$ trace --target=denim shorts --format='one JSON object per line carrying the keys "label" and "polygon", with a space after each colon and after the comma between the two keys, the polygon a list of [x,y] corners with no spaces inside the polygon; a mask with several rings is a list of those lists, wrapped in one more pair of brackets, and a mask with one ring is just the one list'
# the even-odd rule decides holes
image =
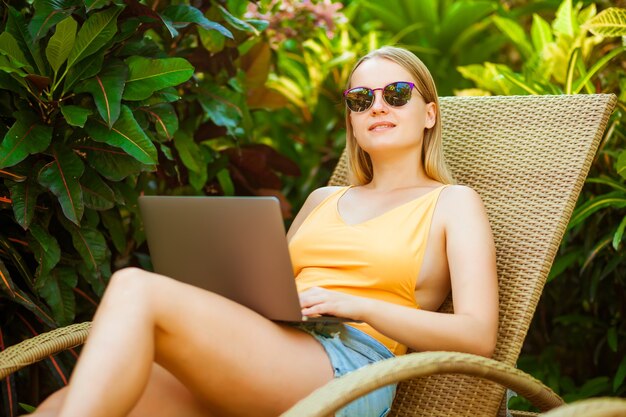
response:
{"label": "denim shorts", "polygon": [[[302,323],[293,326],[310,334],[318,340],[324,348],[334,369],[334,376],[338,377],[367,365],[384,359],[388,359],[394,356],[383,344],[370,336],[348,325],[321,323]],[[390,411],[396,390],[396,383],[378,389],[352,402],[337,412],[334,417],[382,417],[387,415]]]}

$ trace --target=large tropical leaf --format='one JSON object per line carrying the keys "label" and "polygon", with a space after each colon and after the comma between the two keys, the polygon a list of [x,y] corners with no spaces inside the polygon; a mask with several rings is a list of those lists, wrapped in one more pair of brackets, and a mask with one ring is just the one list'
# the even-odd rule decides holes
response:
{"label": "large tropical leaf", "polygon": [[49,234],[47,230],[38,223],[33,223],[30,228],[29,246],[30,246],[39,265],[36,274],[36,286],[40,286],[41,282],[60,261],[61,253],[60,247],[55,237]]}
{"label": "large tropical leaf", "polygon": [[171,140],[179,127],[178,118],[172,105],[168,103],[162,103],[153,106],[140,109],[148,114],[150,118],[154,123],[156,130],[158,136],[168,140]]}
{"label": "large tropical leaf", "polygon": [[117,30],[117,17],[123,8],[115,7],[111,8],[101,12],[96,13],[89,17],[77,34],[73,49],[72,49],[68,58],[67,68],[71,68],[75,64],[95,53],[109,41],[115,34]]}
{"label": "large tropical leaf", "polygon": [[199,91],[200,94],[198,99],[203,109],[214,123],[219,126],[223,126],[227,128],[230,133],[234,133],[234,129],[239,125],[243,117],[242,103],[240,102],[241,96],[228,88],[223,86],[212,85],[208,85]]}
{"label": "large tropical leaf", "polygon": [[28,61],[26,57],[22,51],[16,39],[8,32],[2,32],[0,35],[0,53],[7,56],[11,58],[12,62],[19,67],[28,66]]}
{"label": "large tropical leaf", "polygon": [[92,141],[86,141],[74,146],[74,148],[86,154],[88,164],[99,172],[103,176],[112,181],[120,181],[129,176],[140,173],[145,166],[119,148]]}
{"label": "large tropical leaf", "polygon": [[157,163],[157,151],[154,145],[135,120],[132,112],[127,106],[122,105],[120,117],[114,125],[111,130],[102,122],[90,120],[86,125],[86,129],[91,138],[99,142],[103,142],[120,148],[143,164],[153,165]]}
{"label": "large tropical leaf", "polygon": [[82,175],[84,170],[84,165],[80,158],[70,149],[62,145],[57,145],[52,148],[52,155],[54,160],[42,168],[39,174],[39,183],[54,193],[57,197],[65,216],[79,226],[84,210],[84,204],[79,179]]}
{"label": "large tropical leaf", "polygon": [[622,8],[612,7],[604,10],[587,22],[584,26],[590,30],[593,34],[606,37],[626,36],[626,9]]}
{"label": "large tropical leaf", "polygon": [[67,325],[72,323],[74,319],[76,307],[75,302],[75,297],[73,289],[77,284],[78,278],[75,269],[64,267],[60,267],[55,269],[48,274],[42,282],[41,288],[39,292],[51,308],[53,316],[60,325]]}
{"label": "large tropical leaf", "polygon": [[26,26],[25,17],[18,11],[9,5],[8,11],[9,11],[5,30],[11,34],[17,42],[21,50],[25,53],[25,57],[32,68],[37,68],[40,74],[45,74],[45,67],[38,42],[34,42],[34,41]]}
{"label": "large tropical leaf", "polygon": [[233,36],[231,32],[223,26],[206,18],[200,10],[192,6],[186,5],[172,5],[161,11],[161,16],[167,27],[172,37],[179,35],[177,29],[183,28],[191,24],[197,24],[205,29],[214,30],[233,40]]}
{"label": "large tropical leaf", "polygon": [[88,92],[92,94],[98,111],[103,119],[107,124],[110,129],[119,117],[123,90],[128,73],[128,69],[122,61],[113,61],[106,66],[100,73],[78,85],[74,90],[77,93],[84,92]]}
{"label": "large tropical leaf", "polygon": [[547,45],[553,42],[553,38],[552,31],[549,24],[540,16],[537,14],[533,14],[533,22],[531,28],[531,36],[532,42],[536,52],[541,53],[546,46]]}
{"label": "large tropical leaf", "polygon": [[51,28],[61,21],[72,14],[72,13],[81,3],[77,0],[35,0],[34,3],[35,13],[28,25],[29,32],[34,40],[36,41],[44,37]]}
{"label": "large tropical leaf", "polygon": [[15,112],[14,116],[17,120],[9,130],[0,144],[0,168],[12,166],[22,161],[30,154],[41,152],[45,150],[50,144],[52,136],[52,128],[47,126],[42,125],[38,117],[33,113],[26,110]]}
{"label": "large tropical leaf", "polygon": [[90,11],[99,9],[111,3],[111,0],[84,0],[84,2],[87,12],[91,12]]}
{"label": "large tropical leaf", "polygon": [[85,171],[81,179],[81,184],[85,206],[95,210],[106,210],[114,207],[115,201],[115,197],[112,190],[92,168],[86,167]]}
{"label": "large tropical leaf", "polygon": [[66,106],[60,106],[61,111],[67,123],[72,126],[84,127],[85,122],[86,123],[88,116],[92,114],[91,110],[79,106],[73,105],[68,105]]}
{"label": "large tropical leaf", "polygon": [[54,328],[58,327],[58,325],[55,321],[50,311],[41,301],[37,302],[33,300],[31,296],[26,293],[18,288],[15,288],[15,296],[14,300],[25,307],[30,311],[35,314],[36,317],[49,327]]}
{"label": "large tropical leaf", "polygon": [[119,253],[124,253],[127,245],[126,234],[124,227],[124,221],[121,216],[119,210],[113,209],[113,210],[100,211],[100,217],[103,224],[109,232],[109,236],[116,249]]}
{"label": "large tropical leaf", "polygon": [[12,298],[16,298],[15,289],[15,285],[5,265],[0,258],[0,290],[5,293]]}
{"label": "large tropical leaf", "polygon": [[143,100],[148,98],[156,91],[169,87],[178,85],[188,80],[193,74],[194,68],[186,59],[179,58],[150,59],[137,56],[132,56],[126,60],[129,69],[129,73],[123,96],[124,100]]}
{"label": "large tropical leaf", "polygon": [[12,202],[13,212],[16,220],[24,229],[28,229],[33,217],[37,198],[41,191],[41,188],[37,181],[36,171],[27,177],[25,181],[19,182],[8,181],[4,183],[9,187]]}
{"label": "large tropical leaf", "polygon": [[68,57],[74,45],[77,27],[76,22],[70,15],[56,26],[56,31],[49,41],[46,50],[46,56],[55,74]]}
{"label": "large tropical leaf", "polygon": [[70,90],[77,82],[94,76],[99,73],[102,67],[104,59],[104,54],[102,51],[91,58],[81,65],[70,68],[66,77],[63,91],[66,92]]}
{"label": "large tropical leaf", "polygon": [[91,271],[98,271],[103,265],[107,257],[107,249],[106,241],[100,231],[94,227],[84,224],[79,227],[62,218],[60,219],[65,229],[71,234],[74,247],[84,261],[84,266]]}
{"label": "large tropical leaf", "polygon": [[9,58],[3,55],[0,55],[0,71],[2,71],[11,74],[15,74],[19,77],[24,78],[28,76],[28,73],[21,69],[22,65],[14,62]]}

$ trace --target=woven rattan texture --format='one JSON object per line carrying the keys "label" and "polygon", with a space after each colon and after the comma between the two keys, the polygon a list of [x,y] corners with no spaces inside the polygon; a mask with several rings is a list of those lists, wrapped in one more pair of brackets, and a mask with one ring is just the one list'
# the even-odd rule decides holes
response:
{"label": "woven rattan texture", "polygon": [[[470,186],[480,194],[486,206],[496,243],[498,273],[500,285],[500,324],[495,359],[514,365],[516,361],[553,260],[616,99],[614,95],[578,95],[574,96],[448,97],[441,99],[445,156],[458,183]],[[496,415],[504,390],[492,383],[462,376],[435,376],[401,383],[392,416],[475,416]],[[330,181],[334,185],[347,183],[345,154]],[[449,312],[452,305],[449,301],[442,309]]]}
{"label": "woven rattan texture", "polygon": [[15,371],[56,353],[84,343],[92,323],[87,322],[72,325],[54,330],[26,340],[17,345],[9,347],[0,353],[0,379],[10,374]]}

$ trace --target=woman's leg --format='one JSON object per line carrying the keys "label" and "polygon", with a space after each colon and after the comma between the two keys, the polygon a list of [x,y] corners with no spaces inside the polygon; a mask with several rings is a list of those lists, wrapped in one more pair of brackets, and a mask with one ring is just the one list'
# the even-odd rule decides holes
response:
{"label": "woman's leg", "polygon": [[[128,417],[170,417],[174,416],[197,417],[211,417],[210,413],[186,387],[165,369],[154,363],[148,384],[139,401],[130,413]],[[37,411],[29,416],[34,417],[57,417],[67,394],[67,387],[57,391],[37,407]]]}
{"label": "woman's leg", "polygon": [[63,417],[110,417],[127,415],[139,400],[149,379],[153,360],[163,366],[187,387],[192,394],[217,415],[277,415],[316,388],[333,378],[332,367],[322,347],[309,335],[290,327],[277,324],[240,305],[220,296],[162,276],[137,269],[125,269],[114,274],[94,319],[92,330],[73,375],[59,415]]}

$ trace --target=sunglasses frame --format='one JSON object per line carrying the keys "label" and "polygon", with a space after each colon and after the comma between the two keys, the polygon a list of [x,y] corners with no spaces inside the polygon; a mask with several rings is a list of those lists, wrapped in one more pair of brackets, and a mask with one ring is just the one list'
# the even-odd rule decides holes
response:
{"label": "sunglasses frame", "polygon": [[[404,81],[394,81],[380,88],[375,88],[373,89],[368,87],[360,86],[355,87],[348,89],[343,92],[343,96],[347,106],[350,111],[357,113],[361,113],[366,111],[370,109],[373,105],[375,101],[375,91],[380,90],[383,92],[382,97],[385,103],[391,107],[398,108],[408,104],[412,96],[412,92],[415,87],[415,83]],[[409,98],[406,103],[398,106],[393,104],[389,103],[385,97],[385,89],[390,86],[398,83],[404,83],[410,85],[411,96]],[[368,107],[360,111],[352,110],[349,106],[347,102],[347,94],[354,90],[359,88],[367,90],[371,92],[372,100]]]}

